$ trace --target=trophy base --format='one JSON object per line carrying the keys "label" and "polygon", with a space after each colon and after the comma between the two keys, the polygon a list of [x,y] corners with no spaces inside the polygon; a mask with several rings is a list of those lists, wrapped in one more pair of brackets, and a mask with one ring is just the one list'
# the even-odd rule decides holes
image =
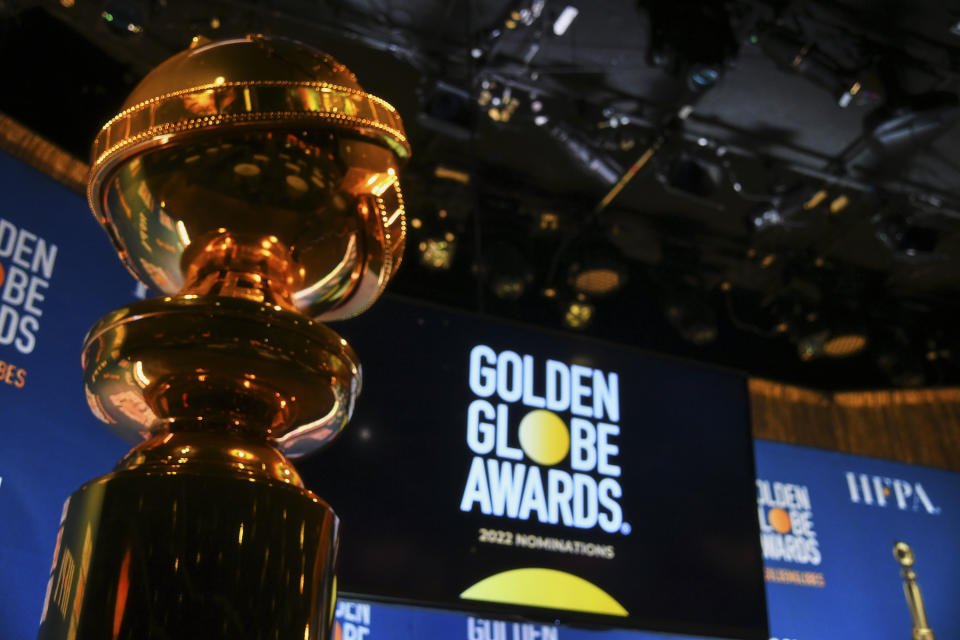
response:
{"label": "trophy base", "polygon": [[121,469],[91,481],[74,493],[65,504],[38,640],[119,640],[202,639],[322,640],[330,636],[336,590],[335,575],[339,520],[331,508],[307,490],[292,484],[224,469],[220,473],[197,472],[173,464],[168,472],[149,467]]}

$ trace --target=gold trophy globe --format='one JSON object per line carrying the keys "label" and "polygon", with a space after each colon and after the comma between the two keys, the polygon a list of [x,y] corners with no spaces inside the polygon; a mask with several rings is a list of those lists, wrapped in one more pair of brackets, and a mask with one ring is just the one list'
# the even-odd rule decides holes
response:
{"label": "gold trophy globe", "polygon": [[159,65],[134,89],[121,112],[103,127],[94,144],[88,202],[132,274],[165,296],[137,302],[106,315],[89,331],[82,352],[86,398],[94,414],[116,433],[136,444],[111,473],[83,485],[65,504],[38,638],[60,640],[172,638],[302,640],[328,637],[332,626],[339,520],[331,508],[305,487],[289,459],[316,451],[334,439],[349,419],[362,382],[359,361],[345,340],[319,322],[359,315],[379,296],[399,265],[405,242],[405,216],[396,169],[411,153],[398,113],[384,101],[363,91],[350,71],[329,56],[298,42],[256,35],[195,45]]}

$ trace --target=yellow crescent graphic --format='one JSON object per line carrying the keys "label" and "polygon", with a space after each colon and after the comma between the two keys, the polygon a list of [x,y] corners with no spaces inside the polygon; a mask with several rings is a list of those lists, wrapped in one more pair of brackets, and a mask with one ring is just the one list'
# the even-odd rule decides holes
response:
{"label": "yellow crescent graphic", "polygon": [[479,581],[460,594],[460,598],[491,602],[567,610],[618,616],[628,616],[628,611],[606,592],[587,580],[566,572],[544,568],[520,568],[499,573]]}

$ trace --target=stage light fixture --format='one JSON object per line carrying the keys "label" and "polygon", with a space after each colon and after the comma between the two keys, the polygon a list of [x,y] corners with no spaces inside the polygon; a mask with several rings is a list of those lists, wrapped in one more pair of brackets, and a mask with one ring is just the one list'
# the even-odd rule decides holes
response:
{"label": "stage light fixture", "polygon": [[455,237],[452,241],[445,238],[430,237],[425,239],[419,243],[418,248],[420,256],[420,264],[425,267],[436,270],[449,270],[452,264],[456,246]]}
{"label": "stage light fixture", "polygon": [[577,330],[582,330],[588,327],[592,322],[596,312],[595,306],[584,295],[580,295],[575,298],[568,301],[563,308],[563,324],[569,328]]}
{"label": "stage light fixture", "polygon": [[558,37],[564,35],[577,16],[579,15],[579,11],[575,6],[567,5],[560,13],[554,22],[552,29],[554,34]]}
{"label": "stage light fixture", "polygon": [[608,239],[608,232],[602,228],[596,228],[583,232],[569,252],[571,257],[567,271],[568,283],[577,293],[597,297],[607,296],[621,288],[626,280],[626,267],[617,249]]}
{"label": "stage light fixture", "polygon": [[573,286],[577,291],[596,296],[601,296],[609,294],[615,291],[621,287],[623,282],[623,278],[620,272],[613,268],[601,267],[583,269],[573,277]]}
{"label": "stage light fixture", "polygon": [[867,345],[868,341],[865,335],[857,333],[841,333],[831,335],[822,345],[823,355],[835,358],[847,357],[858,354],[864,350]]}
{"label": "stage light fixture", "polygon": [[854,356],[863,352],[869,344],[869,339],[867,335],[859,331],[851,329],[831,329],[826,327],[815,319],[797,341],[798,358],[806,362],[820,357],[837,358],[844,358]]}

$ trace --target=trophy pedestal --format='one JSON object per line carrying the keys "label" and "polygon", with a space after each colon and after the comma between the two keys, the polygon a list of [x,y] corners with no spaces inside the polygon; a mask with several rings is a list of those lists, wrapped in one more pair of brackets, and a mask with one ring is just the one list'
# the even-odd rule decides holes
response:
{"label": "trophy pedestal", "polygon": [[216,438],[224,457],[214,453],[200,433],[179,433],[159,436],[131,452],[114,472],[89,482],[73,494],[66,503],[38,639],[162,639],[171,638],[299,640],[325,637],[332,620],[335,595],[335,571],[339,520],[331,508],[300,485],[295,471],[271,447],[239,439]]}

